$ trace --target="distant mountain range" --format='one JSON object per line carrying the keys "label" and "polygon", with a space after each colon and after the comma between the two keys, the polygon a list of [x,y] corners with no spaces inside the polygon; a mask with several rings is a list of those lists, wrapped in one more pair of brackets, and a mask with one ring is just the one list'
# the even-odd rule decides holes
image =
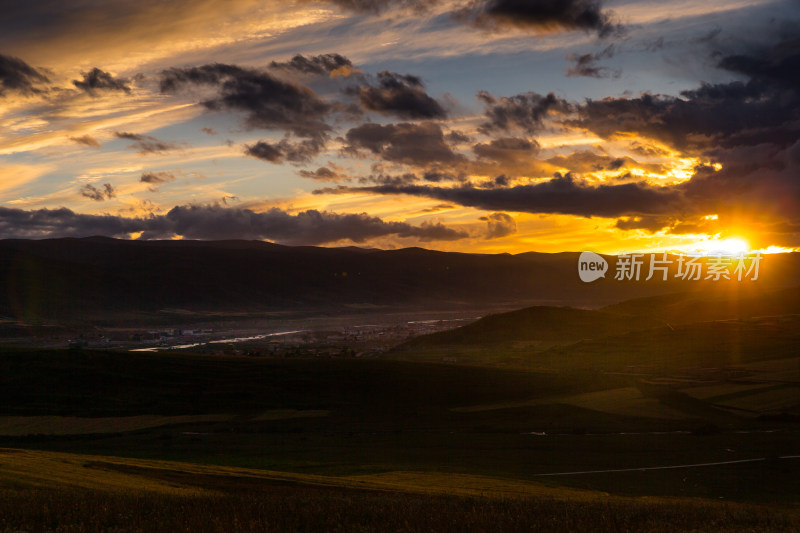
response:
{"label": "distant mountain range", "polygon": [[[374,312],[415,309],[440,310],[489,308],[493,306],[569,305],[579,307],[598,307],[628,300],[680,292],[753,295],[779,287],[796,286],[800,267],[800,253],[771,255],[764,259],[758,281],[729,282],[647,281],[614,281],[613,272],[591,284],[580,281],[577,274],[578,253],[471,254],[433,251],[419,248],[384,250],[353,248],[289,247],[258,241],[132,241],[100,238],[42,240],[0,240],[0,315],[24,321],[100,322],[138,320],[144,317],[204,313],[239,315],[288,311],[313,313]],[[648,307],[646,299],[638,304],[626,303]],[[684,312],[677,306],[673,314]]]}

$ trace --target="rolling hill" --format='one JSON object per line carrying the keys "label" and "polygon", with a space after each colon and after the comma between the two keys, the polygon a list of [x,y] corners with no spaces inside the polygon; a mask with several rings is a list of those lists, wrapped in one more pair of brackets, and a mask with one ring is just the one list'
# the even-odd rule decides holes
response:
{"label": "rolling hill", "polygon": [[664,325],[659,319],[647,318],[634,321],[630,315],[605,311],[580,309],[565,307],[536,306],[510,312],[488,315],[473,323],[454,329],[416,337],[405,344],[409,347],[444,345],[467,345],[501,343],[519,341],[573,342],[578,340],[618,334],[638,329],[645,329]]}
{"label": "rolling hill", "polygon": [[[415,248],[384,250],[352,248],[289,247],[258,241],[127,241],[96,237],[82,239],[0,240],[0,315],[29,323],[139,321],[167,316],[172,320],[183,314],[202,313],[231,314],[294,311],[319,313],[419,309],[486,309],[493,306],[558,305],[596,307],[634,298],[692,290],[719,290],[731,284],[681,281],[614,281],[612,276],[585,284],[577,277],[577,253],[472,254],[441,252]],[[800,270],[800,254],[778,254],[765,263],[759,283],[746,286],[748,292],[763,287],[793,286]]]}

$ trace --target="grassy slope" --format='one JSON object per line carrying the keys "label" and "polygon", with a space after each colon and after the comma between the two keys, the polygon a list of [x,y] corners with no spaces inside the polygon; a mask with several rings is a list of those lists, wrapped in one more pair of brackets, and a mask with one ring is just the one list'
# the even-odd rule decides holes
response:
{"label": "grassy slope", "polygon": [[[284,360],[197,356],[186,354],[18,351],[0,356],[4,414],[124,417],[143,415],[225,414],[222,419],[122,432],[124,421],[109,421],[109,430],[95,435],[0,437],[0,446],[33,448],[333,475],[373,474],[401,471],[439,472],[534,480],[542,473],[610,468],[634,468],[795,454],[796,432],[792,423],[763,422],[752,417],[717,409],[687,395],[656,386],[639,388],[643,404],[635,404],[637,380],[582,369],[545,373],[380,360]],[[786,474],[771,475],[769,488],[761,482],[767,465],[738,470],[727,468],[708,470],[689,488],[664,472],[639,474],[638,493],[729,498],[760,501],[773,498],[798,470],[791,462]],[[596,476],[589,480],[566,478],[547,481],[558,486],[589,482],[588,489],[623,491],[612,476]],[[262,413],[275,410],[327,411],[327,416],[270,419]],[[690,432],[712,422],[725,431],[703,437]],[[780,433],[736,433],[779,427]],[[666,436],[656,433],[665,431],[687,431]],[[777,499],[792,498],[792,490]],[[469,409],[489,404],[491,409]],[[529,432],[547,432],[540,438]]]}
{"label": "grassy slope", "polygon": [[463,345],[484,344],[493,342],[530,341],[566,342],[615,334],[662,325],[661,321],[650,319],[632,320],[632,316],[619,313],[561,307],[537,306],[510,312],[490,315],[473,323],[456,329],[419,336],[406,343],[407,348],[415,348],[448,345]]}
{"label": "grassy slope", "polygon": [[636,365],[673,369],[691,365],[724,366],[797,355],[794,349],[800,339],[800,287],[762,292],[753,290],[736,292],[726,291],[684,293],[630,300],[598,310],[538,306],[511,312],[489,315],[474,323],[452,330],[417,337],[394,349],[389,356],[403,359],[422,361],[447,361],[552,371],[585,368],[607,371],[620,371]]}
{"label": "grassy slope", "polygon": [[465,476],[405,475],[335,478],[171,463],[17,450],[0,450],[4,486],[13,488],[0,489],[0,531],[49,530],[82,532],[117,531],[353,531],[626,531],[788,531],[800,528],[800,515],[794,510],[686,499],[612,497],[582,490],[556,490],[535,484]]}
{"label": "grassy slope", "polygon": [[744,319],[768,315],[783,315],[800,313],[800,286],[785,289],[747,292],[743,291],[719,291],[715,293],[701,292],[692,292],[633,299],[605,307],[603,311],[628,315],[648,319],[660,319],[673,324],[684,324],[716,320]]}

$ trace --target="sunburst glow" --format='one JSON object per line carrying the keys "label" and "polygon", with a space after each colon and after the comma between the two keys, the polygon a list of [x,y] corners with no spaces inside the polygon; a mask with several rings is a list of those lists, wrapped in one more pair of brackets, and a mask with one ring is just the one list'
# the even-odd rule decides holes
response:
{"label": "sunburst glow", "polygon": [[749,244],[745,239],[737,237],[730,237],[732,238],[703,240],[687,246],[684,251],[691,252],[698,252],[704,255],[736,255],[749,252],[750,248]]}

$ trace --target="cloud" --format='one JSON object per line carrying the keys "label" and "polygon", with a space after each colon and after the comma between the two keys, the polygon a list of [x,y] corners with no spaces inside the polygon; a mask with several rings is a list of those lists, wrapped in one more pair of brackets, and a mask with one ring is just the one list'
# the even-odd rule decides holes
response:
{"label": "cloud", "polygon": [[49,81],[43,72],[32,67],[19,58],[4,55],[0,54],[0,97],[9,92],[15,92],[26,95],[42,92],[36,86],[37,84]]}
{"label": "cloud", "polygon": [[188,85],[206,85],[218,88],[217,96],[201,102],[203,106],[212,111],[232,110],[246,112],[246,125],[251,128],[266,129],[277,129],[320,141],[324,140],[331,128],[324,120],[332,110],[332,106],[321,99],[308,87],[279,79],[268,72],[231,65],[217,63],[194,67],[168,69],[162,72],[160,86],[162,93],[174,93]]}
{"label": "cloud", "polygon": [[516,176],[521,175],[531,176],[544,171],[544,165],[536,156],[541,148],[537,141],[519,137],[499,137],[488,142],[472,145],[472,152],[477,156],[477,160],[472,161],[469,168],[473,174],[482,175],[490,175],[502,173]]}
{"label": "cloud", "polygon": [[486,238],[491,239],[504,237],[517,232],[517,226],[515,220],[508,214],[499,212],[495,212],[483,217],[479,219],[487,222],[487,229]]}
{"label": "cloud", "polygon": [[351,129],[346,133],[345,139],[347,144],[345,150],[355,154],[362,150],[366,150],[388,161],[420,166],[440,163],[445,164],[452,164],[464,161],[463,156],[455,153],[446,142],[441,127],[437,124],[429,122],[416,124],[412,123],[401,123],[384,125],[371,123],[366,123]]}
{"label": "cloud", "polygon": [[538,152],[540,147],[537,141],[532,141],[524,138],[503,137],[494,139],[487,143],[479,143],[473,146],[473,152],[480,157],[502,161],[512,158],[519,152],[527,154]]}
{"label": "cloud", "polygon": [[284,154],[282,149],[277,144],[273,144],[262,141],[260,141],[253,145],[246,145],[245,154],[271,163],[281,163],[283,160]]}
{"label": "cloud", "polygon": [[188,205],[175,207],[163,215],[152,214],[137,219],[119,216],[78,214],[66,208],[54,209],[25,210],[0,207],[0,238],[31,238],[80,237],[97,235],[126,238],[129,234],[142,232],[140,239],[164,239],[180,236],[189,239],[267,239],[288,244],[316,245],[344,240],[360,243],[372,238],[392,235],[417,239],[423,241],[448,241],[466,238],[467,233],[446,227],[440,223],[426,223],[416,226],[403,222],[388,222],[366,214],[343,214],[313,210],[304,211],[294,214],[275,208],[260,213],[247,209],[224,207],[216,205]]}
{"label": "cloud", "polygon": [[579,150],[566,155],[559,155],[549,158],[545,161],[554,167],[572,172],[585,174],[604,171],[617,171],[623,169],[635,168],[658,174],[665,174],[669,168],[657,163],[644,163],[627,156],[616,157],[611,155],[598,153],[588,150]]}
{"label": "cloud", "polygon": [[797,87],[798,73],[797,69],[800,64],[800,37],[794,37],[780,42],[767,50],[758,50],[748,54],[735,54],[724,57],[720,60],[718,66],[723,69],[744,74],[756,81],[755,85],[780,86],[787,88]]}
{"label": "cloud", "polygon": [[567,122],[574,126],[585,128],[604,138],[639,136],[659,141],[677,150],[691,154],[705,154],[715,149],[770,143],[785,146],[800,137],[800,93],[797,89],[797,73],[800,66],[800,39],[795,38],[754,54],[728,55],[719,61],[720,68],[748,76],[749,80],[715,84],[702,84],[699,88],[682,92],[680,97],[646,94],[631,98],[625,97],[590,100],[578,107],[579,119]]}
{"label": "cloud", "polygon": [[100,189],[90,184],[85,184],[80,190],[81,197],[82,196],[95,201],[104,201],[116,197],[116,189],[109,183],[104,183]]}
{"label": "cloud", "polygon": [[446,136],[446,140],[453,145],[457,145],[466,144],[472,142],[472,138],[468,135],[460,131],[454,129],[449,132]]}
{"label": "cloud", "polygon": [[298,175],[305,178],[320,181],[339,181],[347,179],[349,177],[338,171],[325,167],[320,167],[313,171],[305,170],[298,171]]}
{"label": "cloud", "polygon": [[610,44],[601,51],[596,53],[576,54],[567,54],[567,60],[574,62],[573,66],[567,68],[565,72],[568,77],[578,77],[576,76],[599,78],[619,78],[623,72],[619,69],[613,69],[606,67],[598,66],[597,62],[605,58],[609,58],[614,56],[615,50],[614,44]]}
{"label": "cloud", "polygon": [[756,226],[769,227],[771,232],[778,232],[777,228],[796,228],[800,219],[800,141],[800,95],[797,84],[800,65],[800,39],[793,37],[774,46],[720,57],[718,67],[741,75],[745,80],[703,85],[696,89],[683,91],[678,97],[648,94],[588,101],[577,108],[578,119],[564,121],[571,125],[585,128],[606,139],[639,137],[639,144],[631,147],[647,157],[664,155],[649,143],[665,145],[680,154],[700,159],[704,163],[697,166],[689,179],[671,189],[681,195],[672,212],[641,212],[641,218],[624,219],[616,224],[618,228],[652,230],[667,227],[672,233],[700,229],[709,225],[697,222],[699,215],[718,214],[720,227],[749,224],[748,233],[757,234]]}
{"label": "cloud", "polygon": [[550,93],[544,96],[534,92],[523,93],[510,97],[502,97],[498,99],[486,91],[480,91],[477,96],[485,105],[485,115],[489,119],[478,128],[480,132],[487,135],[497,131],[509,131],[513,129],[518,129],[533,134],[541,129],[546,118],[550,115],[565,114],[571,111],[573,107],[569,102]]}
{"label": "cloud", "polygon": [[126,132],[113,132],[117,138],[135,141],[129,148],[134,149],[138,149],[138,152],[143,155],[148,154],[163,153],[168,151],[180,149],[181,145],[173,142],[163,141],[151,136]]}
{"label": "cloud", "polygon": [[469,22],[476,26],[499,31],[509,28],[515,28],[545,33],[550,33],[568,30],[581,30],[594,33],[601,37],[606,37],[623,32],[621,26],[615,22],[611,14],[603,10],[599,1],[595,0],[484,0],[472,2],[457,12],[458,18]]}
{"label": "cloud", "polygon": [[427,119],[444,118],[448,115],[441,104],[427,94],[420,78],[409,74],[403,75],[387,71],[382,71],[377,74],[377,84],[373,85],[368,80],[366,85],[345,89],[347,93],[357,95],[360,105],[368,110],[405,119]]}
{"label": "cloud", "polygon": [[[637,230],[637,229],[644,230],[650,233],[654,233],[670,226],[675,223],[675,217],[655,216],[638,216],[634,217],[624,217],[616,220],[615,227],[624,231]],[[697,233],[701,233],[699,230]]]}
{"label": "cloud", "polygon": [[129,94],[131,90],[127,80],[119,78],[115,78],[110,74],[98,68],[94,68],[90,72],[82,73],[84,79],[80,80],[74,80],[73,83],[77,88],[82,90],[92,96],[96,96],[98,91],[104,90],[113,91],[121,91]]}
{"label": "cloud", "polygon": [[320,152],[324,146],[322,142],[315,139],[308,139],[294,143],[284,139],[277,143],[270,143],[263,141],[259,141],[253,145],[245,145],[245,154],[272,163],[281,163],[285,160],[297,163],[308,162]]}
{"label": "cloud", "polygon": [[423,185],[382,185],[369,187],[324,189],[316,190],[315,194],[358,192],[367,192],[381,194],[403,194],[424,197],[490,211],[505,211],[550,214],[566,214],[587,217],[597,216],[614,217],[673,213],[681,207],[682,191],[673,187],[656,187],[639,182],[614,185],[604,184],[593,186],[577,180],[569,174],[565,176],[558,175],[551,179],[539,183],[506,187],[502,186],[489,188],[466,184],[453,187],[439,187]]}
{"label": "cloud", "polygon": [[429,208],[421,209],[418,213],[434,213],[452,209],[456,208],[452,205],[448,204],[438,204]]}
{"label": "cloud", "polygon": [[212,128],[204,127],[200,129],[202,130],[201,131],[209,135],[217,135],[218,132]]}
{"label": "cloud", "polygon": [[176,178],[173,173],[164,171],[159,171],[157,172],[145,172],[141,174],[139,181],[142,183],[146,183],[150,185],[149,190],[153,192],[157,191],[159,185],[174,181]]}
{"label": "cloud", "polygon": [[376,14],[381,13],[389,9],[412,9],[417,11],[421,11],[437,3],[440,0],[329,0],[333,3],[345,9],[359,13],[367,13]]}
{"label": "cloud", "polygon": [[363,176],[358,179],[358,182],[362,184],[371,184],[395,186],[400,186],[412,184],[420,181],[420,177],[413,173],[405,173],[400,175],[382,174],[374,174],[367,176]]}
{"label": "cloud", "polygon": [[[497,32],[513,28],[543,33],[578,30],[595,33],[602,37],[623,33],[623,28],[615,22],[612,14],[603,10],[599,1],[595,0],[469,0],[455,3],[450,15],[457,20],[482,29],[489,29]],[[342,8],[359,13],[377,14],[392,10],[411,10],[421,13],[436,4],[448,4],[441,0],[330,0]]]}
{"label": "cloud", "polygon": [[69,139],[79,144],[95,148],[101,148],[101,144],[93,137],[89,134],[78,137],[69,137]]}
{"label": "cloud", "polygon": [[337,75],[348,75],[355,70],[351,61],[347,58],[337,53],[333,53],[307,57],[301,54],[295,55],[290,61],[282,62],[272,61],[269,67],[280,69],[296,71],[305,74],[320,75],[324,74]]}

